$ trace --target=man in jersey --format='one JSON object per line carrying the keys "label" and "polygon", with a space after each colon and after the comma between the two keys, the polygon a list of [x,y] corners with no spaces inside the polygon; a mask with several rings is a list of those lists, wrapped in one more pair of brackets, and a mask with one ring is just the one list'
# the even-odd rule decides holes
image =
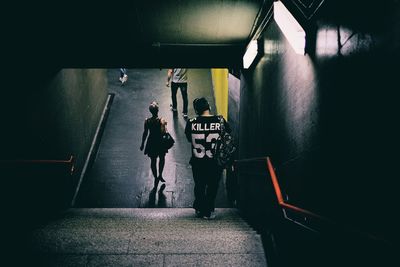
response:
{"label": "man in jersey", "polygon": [[177,99],[176,97],[178,88],[180,89],[182,97],[183,103],[183,108],[182,115],[185,119],[187,118],[188,108],[188,104],[187,81],[187,69],[181,68],[177,68],[173,69],[169,69],[167,74],[167,78],[166,87],[171,86],[171,97],[172,99],[171,110],[175,112],[177,111]]}
{"label": "man in jersey", "polygon": [[[222,172],[222,168],[218,166],[213,158],[212,152],[220,133],[221,126],[219,117],[211,114],[208,101],[204,98],[196,98],[193,102],[194,109],[198,117],[188,120],[186,125],[185,132],[187,139],[191,144],[192,154],[190,162],[192,169],[194,181],[194,194],[195,198],[193,206],[196,212],[196,217],[203,217],[207,219],[215,219],[214,204]],[[224,120],[226,132],[231,132],[230,128],[226,121]]]}

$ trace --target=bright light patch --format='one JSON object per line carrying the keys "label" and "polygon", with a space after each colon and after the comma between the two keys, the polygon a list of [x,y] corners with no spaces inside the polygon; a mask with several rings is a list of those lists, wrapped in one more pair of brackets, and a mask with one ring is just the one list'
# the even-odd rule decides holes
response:
{"label": "bright light patch", "polygon": [[352,54],[356,51],[360,52],[364,49],[368,52],[373,44],[373,40],[372,36],[364,33],[363,34],[357,33],[353,30],[344,27],[330,26],[323,27],[319,27],[316,38],[316,55],[319,57],[331,57],[340,55],[345,56]]}
{"label": "bright light patch", "polygon": [[281,30],[297,54],[305,55],[305,31],[283,4],[280,0],[279,2],[274,2],[274,19]]}
{"label": "bright light patch", "polygon": [[243,57],[243,65],[244,69],[248,69],[254,60],[257,55],[258,51],[258,47],[257,40],[252,40],[249,45]]}

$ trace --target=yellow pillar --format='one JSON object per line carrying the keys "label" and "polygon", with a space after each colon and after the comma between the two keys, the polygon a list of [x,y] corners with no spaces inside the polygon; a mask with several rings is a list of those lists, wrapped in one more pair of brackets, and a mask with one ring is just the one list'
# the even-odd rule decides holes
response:
{"label": "yellow pillar", "polygon": [[217,114],[223,115],[226,120],[228,119],[228,69],[211,69],[212,75],[213,86],[216,105],[217,110]]}

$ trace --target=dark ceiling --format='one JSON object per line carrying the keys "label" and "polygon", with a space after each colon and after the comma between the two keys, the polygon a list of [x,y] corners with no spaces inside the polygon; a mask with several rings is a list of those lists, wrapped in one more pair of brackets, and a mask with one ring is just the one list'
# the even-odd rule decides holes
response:
{"label": "dark ceiling", "polygon": [[8,7],[7,28],[12,51],[15,51],[17,58],[22,60],[21,64],[32,63],[31,60],[64,67],[108,67],[124,65],[128,67],[160,67],[176,65],[197,67],[226,66],[240,64],[243,51],[250,37],[260,9],[265,2],[273,3],[272,1],[254,0],[144,0],[140,1],[111,1],[107,3],[90,1],[54,1],[50,3],[40,3],[34,1],[23,4],[16,2],[13,7]]}

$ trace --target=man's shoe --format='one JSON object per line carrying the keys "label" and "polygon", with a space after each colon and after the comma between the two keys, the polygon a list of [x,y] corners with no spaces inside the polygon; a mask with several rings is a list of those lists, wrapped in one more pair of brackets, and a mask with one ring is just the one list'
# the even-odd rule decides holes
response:
{"label": "man's shoe", "polygon": [[167,182],[162,178],[164,177],[160,176],[158,177],[159,181],[164,182],[162,183]]}
{"label": "man's shoe", "polygon": [[196,217],[198,218],[202,218],[203,216],[201,211],[200,210],[196,210],[195,213]]}
{"label": "man's shoe", "polygon": [[174,112],[178,111],[177,110],[175,107],[174,109],[172,104],[170,104],[170,110],[172,110]]}
{"label": "man's shoe", "polygon": [[182,116],[186,119],[188,117],[187,113],[182,113]]}
{"label": "man's shoe", "polygon": [[212,220],[216,218],[215,212],[210,212],[210,213],[203,216],[203,218],[208,220]]}

